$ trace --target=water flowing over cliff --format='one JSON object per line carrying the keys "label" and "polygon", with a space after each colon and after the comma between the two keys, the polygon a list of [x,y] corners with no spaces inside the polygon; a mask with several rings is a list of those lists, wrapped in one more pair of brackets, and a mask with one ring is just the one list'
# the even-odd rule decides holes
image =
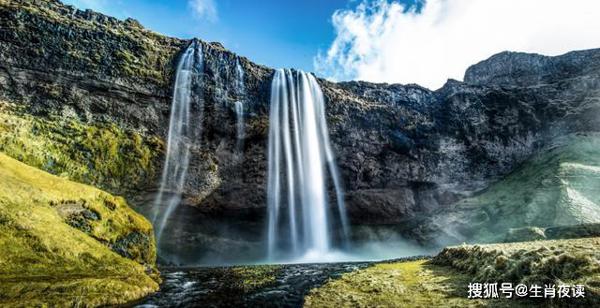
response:
{"label": "water flowing over cliff", "polygon": [[[177,67],[171,107],[171,113],[167,141],[167,149],[162,177],[160,183],[160,189],[154,204],[154,217],[153,222],[156,228],[157,241],[161,241],[161,237],[166,224],[173,211],[181,203],[181,197],[188,170],[190,158],[190,147],[193,146],[192,140],[196,140],[201,137],[202,121],[202,106],[200,100],[197,106],[193,106],[192,85],[194,78],[203,70],[203,60],[202,47],[197,41],[193,41],[182,55]],[[191,111],[193,107],[195,112]]]}
{"label": "water flowing over cliff", "polygon": [[[277,70],[272,80],[269,132],[268,163],[268,258],[272,259],[283,256],[301,256],[307,254],[323,255],[328,253],[334,244],[332,222],[336,218],[341,224],[343,230],[337,238],[344,242],[348,241],[348,227],[344,203],[337,168],[331,148],[324,109],[324,97],[316,80],[312,75],[301,71]],[[329,212],[329,198],[327,190],[328,178],[332,181],[338,206],[336,216]],[[287,213],[284,213],[283,203],[287,206]]]}
{"label": "water flowing over cliff", "polygon": [[246,94],[244,79],[245,74],[243,69],[241,66],[239,58],[235,62],[236,72],[235,76],[236,80],[235,84],[236,86],[235,91],[237,95],[237,100],[235,102],[236,126],[236,154],[239,156],[243,154],[243,139],[245,138],[244,105],[243,99],[244,101]]}
{"label": "water flowing over cliff", "polygon": [[[196,40],[204,60],[191,89],[190,122],[194,128],[203,128],[193,137],[185,136],[183,144],[189,144],[189,162],[181,190],[175,183],[162,185],[164,170],[174,168],[168,153],[178,63],[193,41],[167,37],[145,29],[133,19],[123,21],[88,10],[82,11],[53,0],[0,1],[0,96],[0,152],[45,171],[125,197],[129,203],[152,219],[155,200],[163,199],[160,213],[166,213],[168,198],[180,194],[179,206],[174,206],[161,231],[161,261],[186,264],[253,261],[263,259],[267,250],[269,158],[270,99],[274,70],[229,51],[219,44]],[[379,241],[386,243],[400,237],[424,246],[485,240],[501,240],[510,229],[531,226],[543,228],[599,220],[592,212],[600,206],[595,193],[595,172],[600,126],[600,49],[572,52],[554,57],[505,51],[467,69],[464,82],[451,80],[435,92],[417,85],[379,84],[357,81],[336,83],[316,78],[324,97],[323,113],[344,193],[341,199],[332,180],[324,180],[327,205],[328,248],[342,246],[343,230],[336,203],[341,200],[346,205],[352,243]],[[286,175],[285,144],[281,141],[279,241],[291,239]],[[303,215],[296,213],[298,250],[304,247]],[[293,127],[289,131],[293,156],[294,134]],[[298,183],[298,166],[294,166],[294,178]],[[274,251],[289,249],[280,244]],[[294,200],[299,212],[301,200]],[[302,194],[298,185],[293,193]],[[177,257],[167,258],[165,252]]]}

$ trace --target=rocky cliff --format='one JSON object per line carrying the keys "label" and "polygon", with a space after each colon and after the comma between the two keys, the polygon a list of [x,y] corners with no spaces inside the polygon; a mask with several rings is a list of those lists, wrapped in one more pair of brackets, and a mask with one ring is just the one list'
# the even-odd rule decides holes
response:
{"label": "rocky cliff", "polygon": [[[529,198],[544,185],[536,170],[545,169],[543,153],[549,153],[559,145],[569,148],[573,140],[586,145],[593,157],[599,123],[600,50],[586,50],[555,57],[505,52],[468,68],[463,82],[449,80],[442,88],[434,91],[415,85],[319,81],[327,100],[326,110],[330,133],[346,191],[346,200],[356,239],[383,238],[396,233],[428,246],[440,241],[493,240],[487,233],[503,233],[514,227],[580,223],[589,211],[598,210],[596,199],[567,198],[561,204],[549,200],[533,204]],[[165,37],[145,29],[133,19],[122,21],[90,11],[81,11],[53,0],[0,1],[0,97],[3,101],[0,116],[0,150],[30,165],[122,195],[146,213],[156,194],[164,155],[174,69],[179,56],[189,41]],[[217,43],[201,42],[205,59],[201,85],[195,91],[202,102],[203,132],[194,149],[183,201],[173,219],[165,251],[176,251],[180,261],[197,260],[198,255],[259,256],[266,212],[266,148],[270,86],[273,70],[231,53]],[[243,157],[236,156],[235,101],[243,101],[246,118]],[[509,194],[516,186],[525,200],[483,199],[493,186]],[[566,220],[544,220],[548,212],[557,213],[566,208],[581,212]],[[235,69],[238,60],[244,71],[245,93],[238,92]],[[586,176],[591,176],[598,166],[584,159],[576,162],[588,166]],[[557,171],[572,158],[568,155],[554,159]],[[526,213],[525,217],[510,224],[498,223]],[[579,186],[560,186],[572,196]],[[513,175],[519,167],[530,171],[517,178]],[[558,175],[550,171],[545,176],[552,181]]]}

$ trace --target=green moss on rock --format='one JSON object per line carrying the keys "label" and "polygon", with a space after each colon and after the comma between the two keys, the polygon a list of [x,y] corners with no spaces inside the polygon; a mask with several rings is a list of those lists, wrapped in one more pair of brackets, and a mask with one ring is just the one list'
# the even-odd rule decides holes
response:
{"label": "green moss on rock", "polygon": [[[529,307],[533,306],[554,307],[596,307],[600,302],[600,268],[597,249],[600,245],[600,238],[579,239],[496,244],[492,245],[466,245],[446,248],[430,261],[423,260],[406,262],[379,263],[364,269],[345,274],[340,278],[331,280],[321,287],[311,290],[305,301],[305,307]],[[478,300],[468,299],[468,284],[474,282],[483,283],[487,282],[498,283],[504,282],[544,285],[545,283],[558,285],[563,284],[573,285],[582,283],[585,287],[586,293],[585,298],[555,300],[557,299],[524,299],[516,300],[503,298]]]}
{"label": "green moss on rock", "polygon": [[155,159],[159,156],[164,147],[162,141],[157,137],[145,137],[135,132],[126,132],[111,123],[91,125],[72,119],[56,117],[42,118],[33,116],[16,111],[5,102],[0,102],[5,107],[0,109],[0,151],[27,164],[56,175],[64,176],[72,180],[98,186],[113,191],[121,192],[143,186],[154,178],[156,173]]}
{"label": "green moss on rock", "polygon": [[593,238],[541,241],[480,245],[465,245],[446,248],[431,261],[435,264],[449,266],[472,276],[472,281],[483,282],[505,282],[522,283],[527,285],[536,284],[541,286],[545,284],[568,284],[572,285],[581,284],[586,286],[586,298],[578,301],[578,304],[589,304],[593,306],[600,304],[600,256],[597,251],[600,246],[600,237]]}
{"label": "green moss on rock", "polygon": [[274,283],[280,270],[280,267],[276,265],[261,265],[257,266],[237,266],[230,269],[238,288],[245,293],[249,293],[258,289],[266,287]]}

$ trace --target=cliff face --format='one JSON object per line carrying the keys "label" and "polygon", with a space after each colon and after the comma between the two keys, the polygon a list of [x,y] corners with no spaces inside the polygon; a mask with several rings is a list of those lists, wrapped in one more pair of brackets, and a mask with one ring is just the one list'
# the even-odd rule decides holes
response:
{"label": "cliff face", "polygon": [[[347,206],[358,238],[373,235],[360,226],[392,230],[424,244],[430,244],[444,235],[451,241],[473,238],[473,231],[446,227],[441,217],[460,217],[460,202],[499,181],[538,152],[550,146],[556,138],[575,133],[597,132],[599,127],[600,50],[587,50],[554,57],[517,53],[501,53],[468,69],[463,82],[450,80],[439,90],[433,91],[414,85],[394,85],[359,82],[333,83],[319,80],[327,101],[326,111],[331,138],[345,186]],[[180,53],[190,42],[166,37],[144,29],[134,20],[121,21],[89,11],[82,12],[53,0],[0,1],[0,115],[6,119],[0,125],[0,151],[36,167],[124,195],[145,212],[154,199],[162,167],[169,118],[173,73]],[[253,63],[226,50],[219,44],[202,42],[205,62],[201,85],[195,92],[202,102],[203,134],[193,152],[183,203],[174,218],[166,249],[178,249],[180,255],[196,256],[199,251],[205,254],[249,255],[259,247],[263,234],[266,209],[266,155],[271,69]],[[246,117],[243,159],[235,156],[236,134],[234,101],[243,100]],[[245,74],[245,93],[237,90],[235,62],[240,62]],[[489,214],[485,223],[495,220]]]}

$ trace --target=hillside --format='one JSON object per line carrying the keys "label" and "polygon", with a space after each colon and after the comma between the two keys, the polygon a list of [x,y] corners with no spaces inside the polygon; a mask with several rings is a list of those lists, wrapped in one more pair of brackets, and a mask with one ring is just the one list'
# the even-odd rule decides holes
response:
{"label": "hillside", "polygon": [[157,272],[154,266],[156,255],[151,225],[140,215],[132,211],[122,199],[86,185],[75,183],[28,166],[0,153],[0,231],[0,290],[0,306],[27,307],[43,305],[60,306],[76,306],[82,303],[91,306],[110,304],[119,304],[139,298],[158,289]]}
{"label": "hillside", "polygon": [[[431,260],[381,263],[365,269],[346,274],[338,279],[333,279],[323,286],[312,290],[306,299],[305,307],[328,307],[337,306],[368,307],[379,306],[442,307],[529,307],[533,306],[552,307],[592,307],[600,304],[600,270],[597,249],[600,237],[586,239],[541,241],[488,245],[465,245],[446,248]],[[580,284],[585,286],[585,297],[575,298],[534,299],[507,299],[503,293],[498,291],[499,299],[468,299],[468,285],[473,282],[484,283],[511,283],[515,286],[520,283],[530,286],[534,284],[541,286],[548,284],[573,286]]]}

